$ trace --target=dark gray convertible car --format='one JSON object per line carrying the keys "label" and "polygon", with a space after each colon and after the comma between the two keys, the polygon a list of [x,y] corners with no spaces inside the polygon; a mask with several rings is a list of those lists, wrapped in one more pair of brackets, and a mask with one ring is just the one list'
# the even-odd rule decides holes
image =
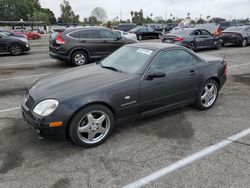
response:
{"label": "dark gray convertible car", "polygon": [[186,29],[182,29],[174,31],[173,31],[163,36],[162,41],[164,43],[173,43],[179,45],[184,46],[192,50],[203,49],[217,49],[221,46],[222,42],[223,42],[219,36],[214,36],[208,31],[204,29],[192,28],[184,28]]}
{"label": "dark gray convertible car", "polygon": [[180,46],[160,43],[136,43],[127,45],[119,49],[99,63],[89,65],[79,68],[74,68],[43,79],[33,84],[27,93],[22,103],[22,111],[24,119],[41,135],[49,137],[64,137],[69,136],[75,144],[87,147],[92,147],[100,144],[105,141],[110,134],[112,130],[117,124],[131,120],[144,117],[175,108],[191,104],[195,104],[200,109],[205,110],[210,108],[215,104],[219,92],[226,80],[227,63],[222,59],[214,57],[207,57],[198,55],[186,48]]}

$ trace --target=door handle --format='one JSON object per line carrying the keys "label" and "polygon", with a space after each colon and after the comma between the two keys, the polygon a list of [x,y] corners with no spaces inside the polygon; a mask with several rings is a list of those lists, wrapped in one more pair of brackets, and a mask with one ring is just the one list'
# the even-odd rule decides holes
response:
{"label": "door handle", "polygon": [[196,75],[197,73],[197,71],[193,70],[192,69],[189,73],[190,76]]}

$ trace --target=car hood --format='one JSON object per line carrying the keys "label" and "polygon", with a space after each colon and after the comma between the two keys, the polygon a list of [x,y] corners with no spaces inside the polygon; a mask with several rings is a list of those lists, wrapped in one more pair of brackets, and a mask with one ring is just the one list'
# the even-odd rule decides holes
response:
{"label": "car hood", "polygon": [[49,76],[39,81],[32,86],[29,93],[33,98],[35,100],[41,100],[47,98],[52,98],[60,100],[73,96],[82,95],[95,91],[104,87],[126,79],[132,76],[130,74],[117,72],[107,69],[101,68],[99,65],[94,64],[81,67],[72,68],[68,70],[53,75],[53,73]]}

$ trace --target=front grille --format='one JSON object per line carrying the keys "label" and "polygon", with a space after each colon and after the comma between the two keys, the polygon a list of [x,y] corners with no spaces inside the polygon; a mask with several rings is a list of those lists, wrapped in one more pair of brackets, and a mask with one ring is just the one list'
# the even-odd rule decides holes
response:
{"label": "front grille", "polygon": [[25,106],[26,105],[29,109],[33,108],[35,102],[33,98],[29,95],[27,95]]}

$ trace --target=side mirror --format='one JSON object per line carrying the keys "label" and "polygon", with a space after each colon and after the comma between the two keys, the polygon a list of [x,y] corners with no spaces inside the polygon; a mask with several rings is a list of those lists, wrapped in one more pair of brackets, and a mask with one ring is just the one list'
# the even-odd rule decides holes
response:
{"label": "side mirror", "polygon": [[147,78],[149,79],[147,80],[153,80],[155,78],[161,78],[166,76],[166,73],[161,71],[153,71],[155,72],[151,72],[149,73]]}

